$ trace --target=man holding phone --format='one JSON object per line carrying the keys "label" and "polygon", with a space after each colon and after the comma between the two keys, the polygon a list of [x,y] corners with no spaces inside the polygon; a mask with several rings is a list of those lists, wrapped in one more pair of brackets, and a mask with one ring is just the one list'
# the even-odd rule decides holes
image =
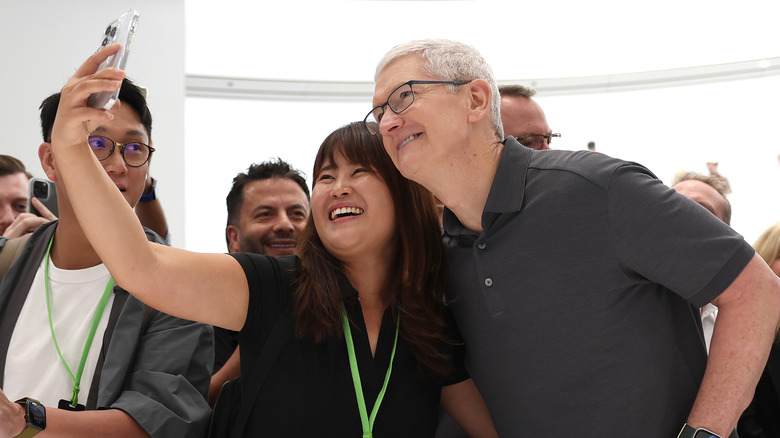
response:
{"label": "man holding phone", "polygon": [[0,155],[0,235],[9,239],[19,237],[38,228],[42,224],[56,219],[55,215],[50,212],[38,199],[30,200],[41,215],[35,215],[27,212],[28,194],[28,185],[32,176],[21,161],[11,156],[5,155]]}
{"label": "man holding phone", "polygon": [[[59,220],[42,226],[31,236],[0,287],[0,436],[32,436],[43,427],[53,436],[194,437],[204,436],[210,414],[206,398],[213,360],[213,329],[209,326],[179,319],[147,307],[118,286],[86,238],[75,216],[51,150],[50,137],[60,98],[59,93],[46,98],[40,108],[44,142],[38,150],[45,173],[58,187]],[[89,143],[108,176],[132,207],[143,194],[151,153],[151,117],[143,91],[126,79],[121,85],[120,104],[108,111],[114,117],[92,130]],[[160,237],[148,230],[149,240],[164,244]]]}

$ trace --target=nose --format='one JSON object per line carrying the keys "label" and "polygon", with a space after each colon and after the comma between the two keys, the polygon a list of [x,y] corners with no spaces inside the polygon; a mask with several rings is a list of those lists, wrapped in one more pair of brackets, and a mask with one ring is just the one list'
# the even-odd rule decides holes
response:
{"label": "nose", "polygon": [[295,229],[294,228],[292,222],[290,218],[286,212],[282,212],[279,216],[277,221],[274,225],[274,231],[279,232],[283,231],[289,233],[293,233]]}
{"label": "nose", "polygon": [[120,146],[116,146],[116,148],[112,154],[107,158],[101,162],[106,170],[107,172],[121,174],[126,173],[127,169],[127,165],[124,160],[120,150]]}
{"label": "nose", "polygon": [[4,233],[6,228],[12,223],[14,218],[12,206],[8,205],[0,205],[0,236]]}
{"label": "nose", "polygon": [[388,107],[386,107],[384,113],[379,124],[380,135],[385,135],[389,133],[399,127],[403,125],[403,119],[397,114]]}
{"label": "nose", "polygon": [[351,189],[349,183],[345,177],[338,177],[335,181],[331,188],[330,194],[332,198],[337,198],[350,195]]}
{"label": "nose", "polygon": [[548,141],[546,138],[543,138],[541,143],[540,146],[539,150],[549,150],[551,149]]}

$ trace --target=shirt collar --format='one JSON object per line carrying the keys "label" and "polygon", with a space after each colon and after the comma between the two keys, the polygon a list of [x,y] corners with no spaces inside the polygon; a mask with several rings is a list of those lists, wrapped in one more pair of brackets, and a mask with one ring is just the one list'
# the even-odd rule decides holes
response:
{"label": "shirt collar", "polygon": [[[499,163],[482,215],[483,226],[487,223],[486,215],[493,213],[508,213],[520,211],[523,203],[525,184],[528,168],[533,151],[523,146],[513,137],[507,137],[503,143],[504,144]],[[445,207],[443,215],[443,224],[444,232],[450,236],[472,233],[462,225],[454,213]]]}

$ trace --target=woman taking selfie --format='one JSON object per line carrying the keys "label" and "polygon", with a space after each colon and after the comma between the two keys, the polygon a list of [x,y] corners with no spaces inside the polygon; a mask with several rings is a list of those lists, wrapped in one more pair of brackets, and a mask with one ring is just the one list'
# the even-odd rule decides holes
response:
{"label": "woman taking selfie", "polygon": [[89,58],[65,86],[51,139],[68,193],[89,240],[120,285],[148,305],[173,315],[238,331],[244,381],[249,380],[275,324],[285,312],[292,313],[291,335],[271,366],[253,406],[242,436],[322,436],[431,437],[436,429],[438,400],[471,436],[495,436],[486,407],[462,365],[463,347],[451,318],[442,303],[443,250],[432,195],[400,175],[384,151],[381,141],[368,133],[360,122],[336,130],[323,142],[314,164],[311,215],[298,243],[299,259],[280,259],[254,254],[201,254],[148,243],[135,216],[99,164],[86,141],[88,134],[111,114],[85,106],[90,93],[114,89],[124,73],[110,68],[96,72],[98,64],[116,49],[110,46]]}

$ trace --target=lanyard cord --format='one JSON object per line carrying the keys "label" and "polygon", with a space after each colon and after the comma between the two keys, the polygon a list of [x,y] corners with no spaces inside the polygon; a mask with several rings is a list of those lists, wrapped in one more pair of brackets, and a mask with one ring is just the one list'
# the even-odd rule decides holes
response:
{"label": "lanyard cord", "polygon": [[382,388],[377,397],[373,407],[371,415],[369,419],[363,394],[361,380],[356,358],[353,340],[349,323],[344,307],[342,305],[342,320],[349,357],[350,367],[363,429],[363,438],[371,438],[374,423],[387,388],[391,373],[396,350],[400,320],[400,314],[396,326],[394,342],[390,360]]}
{"label": "lanyard cord", "polygon": [[55,334],[51,314],[50,284],[49,275],[50,252],[54,237],[52,237],[47,248],[44,269],[44,279],[48,317],[53,341],[59,357],[74,384],[73,387],[73,394],[70,403],[70,407],[76,407],[78,403],[78,396],[80,389],[80,383],[87,357],[105,307],[115,284],[113,278],[110,278],[96,310],[92,323],[82,354],[77,373],[75,377],[61,353]]}

